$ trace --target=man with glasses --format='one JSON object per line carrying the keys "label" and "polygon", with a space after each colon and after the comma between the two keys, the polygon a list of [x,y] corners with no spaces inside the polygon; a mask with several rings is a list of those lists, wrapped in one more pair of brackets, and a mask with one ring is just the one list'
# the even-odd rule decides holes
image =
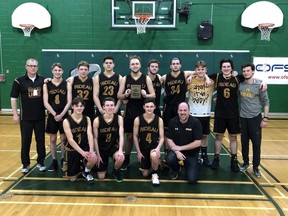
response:
{"label": "man with glasses", "polygon": [[[33,131],[34,131],[36,143],[36,148],[38,156],[37,161],[37,167],[41,172],[46,171],[46,167],[44,164],[46,154],[45,149],[45,109],[43,101],[43,90],[44,78],[37,73],[38,69],[38,61],[34,59],[28,59],[26,62],[26,73],[22,76],[15,79],[12,88],[10,96],[11,98],[11,104],[13,115],[13,121],[16,123],[20,123],[21,139],[21,161],[23,165],[22,169],[22,173],[25,174],[29,172],[30,168],[30,151],[32,136]],[[17,107],[17,100],[20,96],[20,115],[18,114]]]}

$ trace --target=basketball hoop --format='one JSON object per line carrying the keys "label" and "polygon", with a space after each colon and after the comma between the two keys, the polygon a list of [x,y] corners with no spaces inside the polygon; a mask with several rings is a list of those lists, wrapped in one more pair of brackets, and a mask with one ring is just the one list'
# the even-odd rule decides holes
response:
{"label": "basketball hoop", "polygon": [[271,32],[273,29],[274,24],[272,23],[262,23],[258,25],[258,29],[260,30],[261,34],[261,40],[271,41],[270,40],[270,36]]}
{"label": "basketball hoop", "polygon": [[135,13],[134,16],[135,23],[137,30],[137,34],[147,33],[146,32],[146,26],[152,16],[152,13],[140,12],[142,13]]}
{"label": "basketball hoop", "polygon": [[24,36],[29,37],[30,37],[31,32],[34,28],[34,25],[30,24],[21,24],[18,26],[22,27],[23,33],[24,31]]}

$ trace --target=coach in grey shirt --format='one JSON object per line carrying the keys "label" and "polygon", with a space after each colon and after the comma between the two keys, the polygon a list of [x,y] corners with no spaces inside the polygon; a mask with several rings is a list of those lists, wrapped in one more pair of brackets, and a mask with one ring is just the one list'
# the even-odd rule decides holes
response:
{"label": "coach in grey shirt", "polygon": [[[260,164],[261,144],[262,131],[262,127],[266,127],[268,123],[269,104],[269,100],[267,91],[262,91],[260,87],[261,81],[254,79],[253,76],[255,72],[255,65],[251,63],[247,63],[241,66],[242,71],[245,81],[241,82],[239,88],[239,93],[241,101],[240,104],[240,112],[241,134],[242,153],[244,164],[240,167],[240,171],[244,172],[248,169],[249,165],[249,140],[253,141],[252,142],[253,148],[253,172],[256,177],[260,179],[261,175],[258,168]],[[262,117],[261,112],[264,104],[264,116]]]}

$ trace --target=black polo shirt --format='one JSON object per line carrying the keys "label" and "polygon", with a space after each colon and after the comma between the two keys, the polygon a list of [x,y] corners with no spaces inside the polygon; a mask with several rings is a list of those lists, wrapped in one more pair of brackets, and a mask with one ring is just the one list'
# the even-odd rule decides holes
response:
{"label": "black polo shirt", "polygon": [[37,73],[34,83],[28,76],[27,73],[23,76],[19,77],[15,79],[12,87],[10,97],[12,98],[16,98],[20,97],[20,116],[21,120],[40,120],[45,119],[45,109],[43,101],[43,89],[44,79],[41,75],[40,77]]}
{"label": "black polo shirt", "polygon": [[[176,116],[169,121],[168,128],[166,136],[173,141],[176,145],[181,146],[188,144],[195,141],[196,140],[201,140],[203,137],[202,131],[202,127],[200,122],[197,118],[190,116],[189,117],[187,122],[183,124],[180,121],[179,116]],[[182,153],[187,154],[191,154],[198,153],[200,147],[194,149],[185,151],[181,151]]]}

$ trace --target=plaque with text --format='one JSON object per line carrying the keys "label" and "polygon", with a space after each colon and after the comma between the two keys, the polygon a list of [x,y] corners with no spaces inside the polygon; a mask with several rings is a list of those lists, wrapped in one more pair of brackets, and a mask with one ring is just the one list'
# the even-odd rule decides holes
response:
{"label": "plaque with text", "polygon": [[130,98],[135,99],[140,99],[141,97],[141,85],[131,85],[131,93]]}

